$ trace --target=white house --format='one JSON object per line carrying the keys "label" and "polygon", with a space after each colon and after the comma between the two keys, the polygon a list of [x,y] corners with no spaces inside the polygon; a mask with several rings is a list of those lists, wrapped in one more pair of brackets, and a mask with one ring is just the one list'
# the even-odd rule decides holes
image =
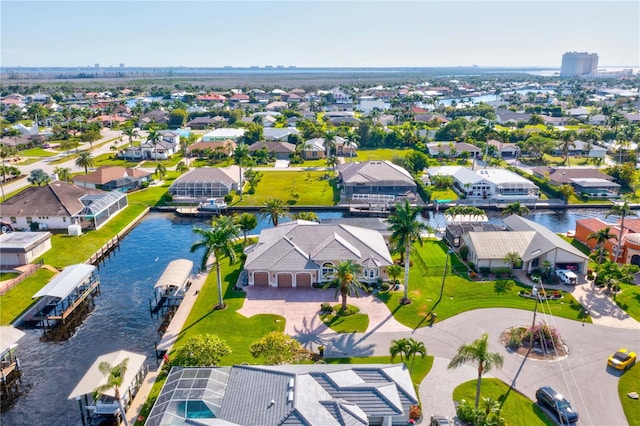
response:
{"label": "white house", "polygon": [[202,136],[202,142],[215,142],[219,141],[232,140],[237,142],[245,133],[245,129],[239,128],[219,128],[207,133]]}

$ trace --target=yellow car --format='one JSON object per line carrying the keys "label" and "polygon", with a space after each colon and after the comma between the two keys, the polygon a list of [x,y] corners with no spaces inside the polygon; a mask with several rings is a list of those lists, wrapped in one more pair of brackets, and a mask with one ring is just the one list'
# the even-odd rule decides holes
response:
{"label": "yellow car", "polygon": [[621,348],[609,358],[607,364],[611,367],[618,370],[626,370],[635,364],[637,357],[635,353],[627,349]]}

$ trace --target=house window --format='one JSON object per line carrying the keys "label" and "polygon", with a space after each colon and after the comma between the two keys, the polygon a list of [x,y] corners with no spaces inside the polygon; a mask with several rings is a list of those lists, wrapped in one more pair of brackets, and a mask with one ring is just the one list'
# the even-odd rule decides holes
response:
{"label": "house window", "polygon": [[63,218],[63,222],[64,222],[68,221],[66,220],[67,218],[63,216],[62,220]]}
{"label": "house window", "polygon": [[322,267],[322,276],[325,277],[330,276],[336,273],[336,271],[334,266],[332,263],[326,262],[328,263],[324,263]]}
{"label": "house window", "polygon": [[378,274],[378,269],[373,268],[368,271],[368,277],[369,279],[373,279],[377,278]]}
{"label": "house window", "polygon": [[10,217],[10,220],[12,224],[16,224],[17,222],[17,221],[16,217]]}
{"label": "house window", "polygon": [[32,217],[26,217],[26,222],[29,224],[33,223],[32,222]]}

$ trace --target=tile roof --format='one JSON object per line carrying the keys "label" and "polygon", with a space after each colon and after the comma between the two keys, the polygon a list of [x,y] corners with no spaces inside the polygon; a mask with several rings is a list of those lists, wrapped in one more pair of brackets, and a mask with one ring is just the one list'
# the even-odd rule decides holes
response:
{"label": "tile roof", "polygon": [[78,175],[74,176],[74,181],[100,184],[104,184],[120,178],[127,177],[140,178],[151,175],[151,172],[133,168],[127,168],[116,166],[103,166],[93,172],[86,175]]}
{"label": "tile roof", "polygon": [[380,184],[393,185],[416,185],[415,181],[408,171],[386,160],[384,161],[371,161],[360,163],[344,163],[339,165],[338,168],[341,180],[347,185],[368,184],[382,185]]}
{"label": "tile roof", "polygon": [[81,212],[84,206],[80,199],[82,197],[89,194],[105,194],[107,192],[91,188],[83,187],[60,181],[55,181],[41,187],[30,187],[24,190],[0,204],[1,208],[2,216],[72,216]]}

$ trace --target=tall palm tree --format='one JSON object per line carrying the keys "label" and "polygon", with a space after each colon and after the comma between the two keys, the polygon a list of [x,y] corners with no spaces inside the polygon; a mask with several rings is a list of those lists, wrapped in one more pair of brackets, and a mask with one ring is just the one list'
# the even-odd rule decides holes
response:
{"label": "tall palm tree", "polygon": [[334,155],[327,157],[326,162],[327,166],[331,168],[332,171],[335,171],[335,168],[339,162],[338,158]]}
{"label": "tall palm tree", "polygon": [[244,143],[241,143],[236,146],[233,155],[235,163],[239,165],[239,187],[240,199],[243,200],[243,165],[245,165],[250,158],[249,149],[248,145]]}
{"label": "tall palm tree", "polygon": [[289,209],[283,200],[279,199],[269,199],[264,203],[264,207],[261,209],[261,213],[265,214],[270,220],[274,227],[278,227],[279,219],[282,217],[287,217],[289,214]]}
{"label": "tall palm tree", "polygon": [[503,364],[503,359],[502,355],[496,352],[490,352],[488,346],[488,334],[484,333],[481,338],[477,339],[470,344],[464,344],[459,347],[457,353],[450,362],[447,368],[452,369],[457,368],[469,361],[477,362],[478,366],[478,373],[475,402],[475,407],[477,410],[479,402],[482,376],[485,372],[489,372],[494,366],[500,368]]}
{"label": "tall palm tree", "polygon": [[84,150],[79,153],[78,152],[78,157],[76,158],[75,163],[78,167],[83,167],[85,171],[85,175],[88,174],[88,168],[94,166],[94,162],[90,152],[85,150]]}
{"label": "tall palm tree", "polygon": [[148,134],[147,139],[153,146],[153,160],[157,160],[157,145],[160,141],[161,140],[161,136],[159,132],[155,127],[151,127]]}
{"label": "tall palm tree", "polygon": [[240,215],[235,217],[235,221],[239,228],[243,233],[244,241],[246,244],[247,238],[247,232],[248,232],[256,228],[258,221],[256,215],[249,213],[243,213]]}
{"label": "tall palm tree", "polygon": [[620,203],[615,203],[609,211],[605,216],[606,217],[613,215],[621,216],[621,222],[620,226],[619,235],[617,239],[618,243],[616,246],[614,257],[614,260],[617,264],[620,251],[620,246],[622,243],[622,238],[624,226],[625,217],[633,213],[629,204],[626,200]]}
{"label": "tall palm tree", "polygon": [[341,298],[341,309],[346,312],[347,309],[347,300],[348,296],[352,296],[358,297],[361,289],[366,291],[366,287],[358,280],[357,276],[362,273],[362,266],[350,260],[342,261],[335,266],[334,279],[324,285],[325,288],[336,286],[336,299],[340,294]]}
{"label": "tall palm tree", "polygon": [[155,174],[159,177],[157,178],[162,178],[166,175],[167,171],[166,166],[162,163],[158,163],[158,164],[155,170]]}
{"label": "tall palm tree", "polygon": [[118,364],[113,366],[107,362],[101,362],[98,366],[99,371],[105,376],[107,376],[107,382],[104,384],[99,386],[93,391],[94,399],[97,399],[98,395],[102,394],[107,391],[113,389],[114,393],[114,397],[118,404],[120,409],[121,416],[125,426],[129,425],[128,421],[126,417],[126,412],[122,403],[120,392],[120,386],[122,386],[127,369],[129,358],[126,358]]}
{"label": "tall palm tree", "polygon": [[[618,237],[610,232],[610,227],[606,227],[593,233],[589,234],[587,238],[588,240],[595,239],[596,241],[596,247],[599,247],[599,252],[598,263],[601,264],[603,263],[604,249],[604,245],[608,240],[612,238],[619,242]],[[616,250],[615,254],[617,259],[618,252],[616,246]]]}
{"label": "tall palm tree", "polygon": [[569,156],[568,151],[569,153],[570,148],[575,148],[576,133],[573,131],[565,131],[560,134],[561,144],[560,142],[560,147],[563,153],[564,161],[566,165],[570,167]]}
{"label": "tall palm tree", "polygon": [[14,153],[14,149],[12,147],[2,144],[0,147],[0,157],[2,161],[2,181],[1,185],[2,191],[2,200],[4,203],[5,197],[4,188],[4,184],[6,180],[6,172],[7,170],[5,164],[5,159],[10,157]]}
{"label": "tall palm tree", "polygon": [[408,199],[405,199],[405,202],[396,204],[394,214],[388,217],[389,229],[392,233],[390,241],[398,246],[403,245],[405,249],[404,260],[404,297],[401,302],[405,304],[411,303],[408,296],[409,276],[410,254],[412,242],[417,241],[422,245],[421,233],[426,227],[424,223],[416,219],[420,213],[420,207],[412,207]]}
{"label": "tall palm tree", "polygon": [[520,216],[524,216],[530,213],[530,209],[527,206],[523,205],[519,202],[515,202],[504,207],[502,212],[502,216],[508,216],[514,214]]}
{"label": "tall palm tree", "polygon": [[138,130],[134,128],[133,125],[128,125],[123,129],[123,133],[128,137],[131,149],[133,150],[133,138],[139,136]]}
{"label": "tall palm tree", "polygon": [[330,156],[335,155],[336,145],[336,133],[333,131],[327,131],[324,136],[325,142],[324,140],[325,153],[327,158],[332,157]]}
{"label": "tall palm tree", "polygon": [[235,263],[236,259],[236,253],[234,248],[233,239],[237,237],[240,232],[232,217],[220,216],[212,221],[212,229],[193,228],[193,232],[200,235],[202,239],[194,243],[190,249],[191,253],[201,248],[205,248],[201,263],[201,270],[205,272],[208,259],[213,253],[217,277],[217,281],[219,301],[218,307],[224,307],[220,266],[220,260],[225,257],[229,258],[231,263]]}
{"label": "tall palm tree", "polygon": [[400,354],[400,361],[404,363],[407,356],[408,340],[407,338],[400,338],[402,339],[392,340],[389,350],[391,362],[393,362],[396,356]]}
{"label": "tall palm tree", "polygon": [[347,137],[347,143],[346,141],[345,146],[349,151],[349,161],[350,163],[353,156],[354,151],[358,148],[358,143],[360,139],[360,135],[358,133],[354,132],[350,132]]}

